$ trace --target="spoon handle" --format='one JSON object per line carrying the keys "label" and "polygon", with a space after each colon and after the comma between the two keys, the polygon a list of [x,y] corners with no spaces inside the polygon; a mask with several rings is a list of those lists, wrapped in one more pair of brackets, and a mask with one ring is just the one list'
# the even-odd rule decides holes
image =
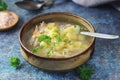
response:
{"label": "spoon handle", "polygon": [[99,33],[87,32],[80,32],[80,34],[86,35],[99,38],[110,39],[116,39],[120,37],[117,35],[112,35]]}

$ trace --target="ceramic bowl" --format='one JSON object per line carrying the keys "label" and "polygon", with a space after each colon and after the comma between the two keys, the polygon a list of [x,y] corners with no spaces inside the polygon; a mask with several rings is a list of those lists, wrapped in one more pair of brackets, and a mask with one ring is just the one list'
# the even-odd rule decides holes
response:
{"label": "ceramic bowl", "polygon": [[[4,31],[12,28],[16,25],[19,19],[19,17],[15,12],[6,10],[4,11],[0,11],[0,13],[2,16],[1,15],[2,19],[0,19],[0,27],[0,31]],[[2,25],[1,24],[3,24],[3,21],[7,23],[4,25],[7,27],[5,27]],[[6,17],[6,15],[7,15],[7,16]],[[2,20],[3,19],[5,20]],[[8,21],[6,21],[6,20],[7,20]]]}
{"label": "ceramic bowl", "polygon": [[25,60],[29,62],[31,64],[39,68],[44,70],[55,71],[64,71],[73,69],[79,66],[80,65],[84,64],[90,57],[91,54],[94,48],[94,42],[95,38],[93,36],[89,46],[81,53],[77,55],[71,57],[65,58],[52,58],[42,57],[32,53],[29,49],[29,45],[27,43],[30,38],[31,37],[36,25],[41,23],[42,21],[49,22],[55,22],[53,21],[61,22],[65,22],[69,23],[82,25],[86,27],[90,32],[94,32],[94,28],[93,27],[88,21],[81,17],[70,13],[60,12],[52,12],[54,13],[50,13],[42,14],[33,18],[24,24],[22,26],[20,30],[19,36],[19,40],[21,47],[21,53]]}

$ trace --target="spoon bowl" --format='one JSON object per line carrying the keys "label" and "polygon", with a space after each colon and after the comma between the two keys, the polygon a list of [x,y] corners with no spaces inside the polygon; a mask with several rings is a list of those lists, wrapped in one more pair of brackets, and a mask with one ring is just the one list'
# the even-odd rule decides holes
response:
{"label": "spoon bowl", "polygon": [[42,6],[46,3],[42,1],[41,2],[39,1],[40,2],[32,1],[21,1],[14,3],[19,7],[23,9],[30,10],[37,10],[42,8]]}

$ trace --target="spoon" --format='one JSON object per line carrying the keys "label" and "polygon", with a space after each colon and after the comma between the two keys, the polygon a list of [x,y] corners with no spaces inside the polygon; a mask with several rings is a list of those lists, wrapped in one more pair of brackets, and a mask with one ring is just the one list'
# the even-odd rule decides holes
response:
{"label": "spoon", "polygon": [[26,0],[24,1],[19,1],[15,3],[17,6],[23,9],[30,10],[37,10],[41,8],[42,8],[45,3],[44,1],[35,2],[37,1],[30,1]]}
{"label": "spoon", "polygon": [[80,32],[80,34],[86,35],[99,38],[110,39],[116,39],[120,37],[117,35],[112,35],[99,33],[87,32]]}

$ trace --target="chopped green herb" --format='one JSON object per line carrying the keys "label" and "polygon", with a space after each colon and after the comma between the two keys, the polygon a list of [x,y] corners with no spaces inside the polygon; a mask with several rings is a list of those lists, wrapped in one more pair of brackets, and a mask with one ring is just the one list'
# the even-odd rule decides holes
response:
{"label": "chopped green herb", "polygon": [[72,43],[71,42],[70,40],[64,40],[64,42],[68,43]]}
{"label": "chopped green herb", "polygon": [[54,37],[59,41],[57,42],[59,42],[63,41],[62,40],[61,36],[59,34]]}
{"label": "chopped green herb", "polygon": [[33,50],[34,53],[37,53],[39,49],[38,47],[34,47]]}
{"label": "chopped green herb", "polygon": [[36,53],[40,50],[38,49],[43,49],[45,47],[43,46],[38,46],[40,47],[35,47],[33,48],[33,52]]}
{"label": "chopped green herb", "polygon": [[81,80],[89,80],[91,77],[93,73],[93,71],[92,67],[88,66],[83,66],[85,65],[78,67],[77,66],[76,70]]}
{"label": "chopped green herb", "polygon": [[63,52],[64,55],[68,54],[66,53],[68,52]]}
{"label": "chopped green herb", "polygon": [[20,63],[20,59],[16,57],[11,57],[10,60],[10,65],[16,68],[18,67]]}
{"label": "chopped green herb", "polygon": [[6,3],[2,0],[0,0],[0,10],[7,10],[8,7]]}
{"label": "chopped green herb", "polygon": [[53,50],[56,45],[55,41],[52,46],[53,46]]}
{"label": "chopped green herb", "polygon": [[67,36],[65,35],[67,34],[63,34],[63,37]]}
{"label": "chopped green herb", "polygon": [[85,28],[84,27],[80,27],[80,31],[84,30]]}
{"label": "chopped green herb", "polygon": [[51,51],[47,52],[47,57],[51,56],[53,54],[53,50],[49,50]]}
{"label": "chopped green herb", "polygon": [[75,28],[80,27],[79,25],[74,25]]}
{"label": "chopped green herb", "polygon": [[55,30],[53,31],[58,33],[60,31],[56,29],[53,29]]}
{"label": "chopped green herb", "polygon": [[43,41],[48,44],[51,42],[51,38],[49,36],[45,35],[41,35],[38,39],[39,42]]}
{"label": "chopped green herb", "polygon": [[75,28],[79,27],[80,29],[80,31],[87,30],[86,28],[78,25],[74,25]]}
{"label": "chopped green herb", "polygon": [[40,46],[40,49],[43,49],[44,47],[45,46]]}
{"label": "chopped green herb", "polygon": [[48,44],[51,42],[51,39],[45,39],[44,42]]}

